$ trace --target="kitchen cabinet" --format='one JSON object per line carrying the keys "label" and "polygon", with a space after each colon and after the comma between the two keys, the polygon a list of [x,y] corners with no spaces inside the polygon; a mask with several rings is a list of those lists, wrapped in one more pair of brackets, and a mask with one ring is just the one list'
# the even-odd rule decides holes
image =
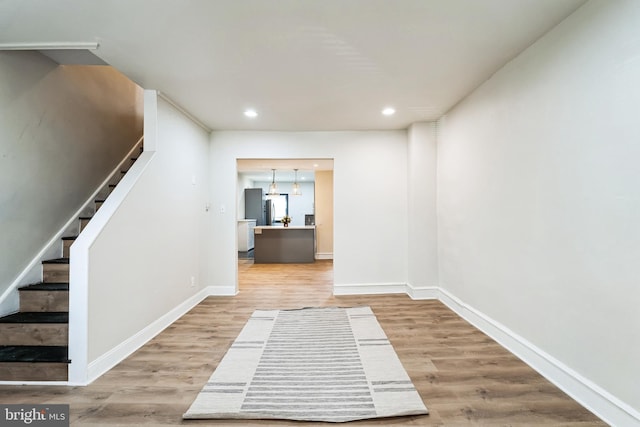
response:
{"label": "kitchen cabinet", "polygon": [[263,263],[313,263],[315,260],[315,226],[291,226],[287,227],[279,226],[259,226],[255,228],[255,242],[254,261],[256,264]]}
{"label": "kitchen cabinet", "polygon": [[238,234],[238,252],[246,252],[254,248],[254,229],[256,225],[256,219],[245,219],[243,220],[238,220],[238,224],[237,228]]}

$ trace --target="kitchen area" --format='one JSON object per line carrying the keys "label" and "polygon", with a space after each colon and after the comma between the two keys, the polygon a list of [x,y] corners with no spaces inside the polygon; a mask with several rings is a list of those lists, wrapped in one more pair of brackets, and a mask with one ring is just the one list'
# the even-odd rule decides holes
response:
{"label": "kitchen area", "polygon": [[[270,160],[238,160],[238,258],[253,259],[253,263],[313,263],[317,259],[332,259],[333,223],[333,161],[329,159],[311,159],[306,161],[289,159],[276,161]],[[318,222],[317,213],[323,222]]]}

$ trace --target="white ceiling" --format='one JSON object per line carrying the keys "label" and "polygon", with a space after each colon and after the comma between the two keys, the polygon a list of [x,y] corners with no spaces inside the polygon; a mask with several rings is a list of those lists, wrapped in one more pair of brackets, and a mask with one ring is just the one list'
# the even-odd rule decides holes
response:
{"label": "white ceiling", "polygon": [[[101,0],[2,0],[0,4],[0,44],[33,43],[76,43],[97,42],[100,46],[93,53],[125,74],[144,88],[158,90],[211,129],[272,130],[332,130],[403,129],[413,122],[437,119],[511,59],[580,6],[583,0]],[[384,117],[379,113],[384,106],[394,106],[398,113],[391,117]],[[248,119],[241,114],[245,108],[254,108],[260,113],[256,119]]]}

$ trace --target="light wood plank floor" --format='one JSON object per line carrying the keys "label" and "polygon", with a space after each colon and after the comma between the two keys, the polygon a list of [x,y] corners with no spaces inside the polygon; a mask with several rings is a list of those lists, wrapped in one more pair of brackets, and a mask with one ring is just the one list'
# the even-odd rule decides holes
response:
{"label": "light wood plank floor", "polygon": [[239,260],[240,295],[233,297],[212,297],[207,299],[131,356],[88,387],[0,387],[0,403],[70,403],[72,425],[252,425],[299,426],[316,424],[281,421],[183,421],[181,417],[209,377],[254,309],[280,309],[313,306],[345,306],[370,305],[431,413],[426,416],[352,422],[356,425],[468,426],[600,426],[606,425],[492,340],[468,324],[438,301],[415,301],[401,295],[332,297],[333,271],[331,261],[324,261],[303,265],[254,265],[252,260]]}

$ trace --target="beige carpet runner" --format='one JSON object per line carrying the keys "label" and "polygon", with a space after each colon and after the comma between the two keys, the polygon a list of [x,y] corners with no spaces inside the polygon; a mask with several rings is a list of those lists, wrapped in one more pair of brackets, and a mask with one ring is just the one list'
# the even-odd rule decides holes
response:
{"label": "beige carpet runner", "polygon": [[310,308],[298,310],[255,311],[209,380],[184,416],[185,419],[285,419],[307,421],[341,422],[371,418],[427,414],[427,410],[369,306],[353,308]]}

